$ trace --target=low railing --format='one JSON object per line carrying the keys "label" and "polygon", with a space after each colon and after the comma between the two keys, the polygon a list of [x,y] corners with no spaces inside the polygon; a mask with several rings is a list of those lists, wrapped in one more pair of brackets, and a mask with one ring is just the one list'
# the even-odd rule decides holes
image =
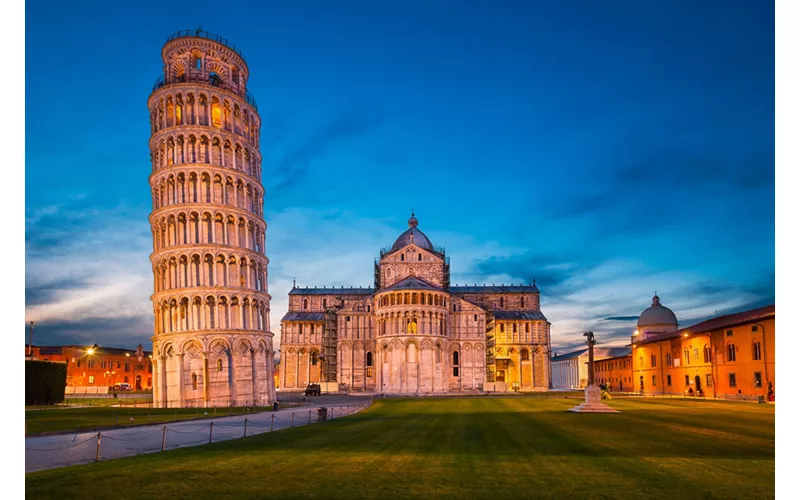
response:
{"label": "low railing", "polygon": [[241,50],[231,43],[225,37],[206,31],[199,29],[194,30],[185,30],[179,31],[171,35],[167,38],[167,42],[182,37],[196,37],[208,39],[222,44],[229,48],[238,54],[246,64],[245,58]]}
{"label": "low railing", "polygon": [[203,74],[185,74],[178,77],[172,78],[165,80],[164,76],[160,76],[154,84],[152,90],[153,92],[158,89],[165,86],[182,83],[199,83],[226,90],[240,96],[257,111],[258,107],[254,96],[247,91],[243,92],[236,88],[228,84],[220,78],[213,75]]}

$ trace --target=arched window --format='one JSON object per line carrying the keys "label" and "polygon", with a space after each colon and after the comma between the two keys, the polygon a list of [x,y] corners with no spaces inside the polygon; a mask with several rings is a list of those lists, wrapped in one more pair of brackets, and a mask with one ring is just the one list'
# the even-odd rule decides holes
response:
{"label": "arched window", "polygon": [[418,254],[418,261],[422,261],[422,254]]}
{"label": "arched window", "polygon": [[371,352],[367,352],[366,357],[366,366],[369,367],[373,366],[373,359],[372,354]]}
{"label": "arched window", "polygon": [[736,361],[736,350],[735,345],[732,343],[727,345],[727,353],[728,359],[726,359],[730,362]]}
{"label": "arched window", "polygon": [[416,334],[417,332],[417,320],[414,318],[408,320],[407,325],[407,333],[410,334]]}
{"label": "arched window", "polygon": [[315,351],[311,353],[311,362],[312,366],[316,366],[318,363],[318,353]]}
{"label": "arched window", "polygon": [[401,254],[400,259],[402,261],[406,260],[404,258],[404,254]]}
{"label": "arched window", "polygon": [[218,359],[216,363],[218,372],[222,371],[222,360],[220,359]]}
{"label": "arched window", "polygon": [[209,83],[214,86],[220,86],[222,80],[216,72],[213,71],[209,73]]}
{"label": "arched window", "polygon": [[709,345],[705,345],[704,348],[704,362],[707,363],[711,363],[712,361],[712,356],[711,349]]}
{"label": "arched window", "polygon": [[529,351],[526,349],[522,349],[521,352],[521,359],[522,361],[526,361],[529,360]]}
{"label": "arched window", "polygon": [[193,390],[197,390],[198,386],[197,381],[197,376],[194,372],[192,375],[192,388]]}
{"label": "arched window", "polygon": [[308,309],[308,301],[307,299],[303,299],[303,308],[304,310]]}
{"label": "arched window", "polygon": [[458,366],[459,364],[459,353],[458,351],[454,351],[453,354],[453,364],[454,366]]}
{"label": "arched window", "polygon": [[688,348],[686,349],[684,349],[684,358],[685,366],[688,366],[690,363],[690,356]]}

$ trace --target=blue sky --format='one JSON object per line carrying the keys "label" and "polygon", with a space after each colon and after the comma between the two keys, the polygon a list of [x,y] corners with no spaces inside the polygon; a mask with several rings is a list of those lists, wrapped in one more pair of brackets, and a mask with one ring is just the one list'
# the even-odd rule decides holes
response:
{"label": "blue sky", "polygon": [[656,290],[684,326],[713,315],[773,303],[775,258],[774,91],[774,11],[769,2],[289,2],[121,2],[31,2],[26,3],[26,318],[37,321],[36,342],[147,346],[152,329],[149,211],[148,96],[162,69],[160,47],[173,31],[198,27],[223,35],[243,51],[251,71],[249,89],[259,102],[272,304],[271,324],[277,339],[293,276],[300,285],[372,285],[372,259],[405,229],[411,207],[415,208],[421,230],[451,255],[453,283],[520,283],[535,279],[542,292],[542,310],[551,322],[554,350],[570,348],[590,328],[603,344],[623,341]]}

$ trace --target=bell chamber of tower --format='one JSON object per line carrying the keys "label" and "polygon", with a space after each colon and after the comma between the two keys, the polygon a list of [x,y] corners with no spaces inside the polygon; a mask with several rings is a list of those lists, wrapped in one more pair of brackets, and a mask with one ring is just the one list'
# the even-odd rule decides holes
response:
{"label": "bell chamber of tower", "polygon": [[153,308],[154,312],[154,402],[157,407],[267,405],[275,401],[272,336],[269,319],[270,301],[267,284],[269,261],[264,251],[266,226],[263,213],[264,189],[261,180],[261,156],[259,150],[260,121],[255,100],[246,89],[250,71],[242,53],[224,37],[192,29],[169,36],[162,50],[163,70],[148,99],[151,129],[150,145],[152,168],[150,182],[153,204],[150,219],[153,238],[152,266],[154,278]]}

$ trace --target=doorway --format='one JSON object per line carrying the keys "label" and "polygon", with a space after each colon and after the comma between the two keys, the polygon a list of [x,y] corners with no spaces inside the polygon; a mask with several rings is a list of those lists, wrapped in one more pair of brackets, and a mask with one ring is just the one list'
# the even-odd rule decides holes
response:
{"label": "doorway", "polygon": [[703,393],[701,386],[701,380],[698,374],[695,377],[695,394],[699,396],[703,394]]}
{"label": "doorway", "polygon": [[140,391],[142,390],[141,385],[141,375],[136,375],[135,380],[135,389],[136,391]]}

